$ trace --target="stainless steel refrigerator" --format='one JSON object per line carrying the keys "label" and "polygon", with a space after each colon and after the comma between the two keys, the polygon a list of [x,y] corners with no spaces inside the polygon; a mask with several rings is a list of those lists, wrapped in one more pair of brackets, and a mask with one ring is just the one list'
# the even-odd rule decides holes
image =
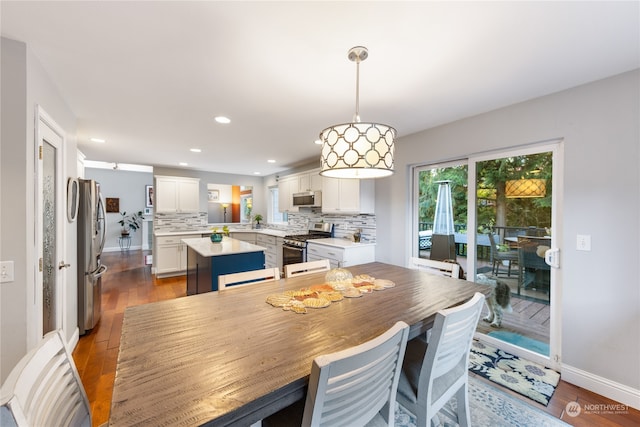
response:
{"label": "stainless steel refrigerator", "polygon": [[94,180],[79,179],[77,228],[78,280],[78,320],[79,334],[83,335],[97,324],[101,315],[102,275],[107,271],[107,267],[101,263],[100,257],[104,246],[106,234],[106,218],[104,204],[100,191],[100,185]]}

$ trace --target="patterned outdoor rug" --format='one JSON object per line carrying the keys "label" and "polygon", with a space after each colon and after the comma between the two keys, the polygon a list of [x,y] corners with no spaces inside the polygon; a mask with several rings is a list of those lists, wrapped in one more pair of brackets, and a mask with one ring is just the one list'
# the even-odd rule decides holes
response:
{"label": "patterned outdoor rug", "polygon": [[469,370],[496,383],[506,387],[546,406],[554,392],[560,378],[560,374],[539,364],[525,360],[504,351],[474,340],[471,347]]}
{"label": "patterned outdoor rug", "polygon": [[[536,427],[569,426],[566,423],[533,406],[483,382],[478,378],[469,377],[469,399],[471,422],[472,426],[482,427],[486,426],[499,427],[515,426],[522,427]],[[416,427],[416,417],[401,406],[396,404],[395,423],[396,427]],[[449,427],[458,425],[440,412],[438,416],[442,426]],[[454,398],[449,404],[453,410],[457,405]]]}

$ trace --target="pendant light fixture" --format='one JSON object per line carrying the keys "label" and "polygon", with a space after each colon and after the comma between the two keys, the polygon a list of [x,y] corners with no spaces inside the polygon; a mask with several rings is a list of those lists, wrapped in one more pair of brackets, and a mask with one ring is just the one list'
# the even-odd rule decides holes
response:
{"label": "pendant light fixture", "polygon": [[320,134],[320,139],[322,143],[321,164],[321,175],[336,178],[376,178],[389,176],[393,174],[394,162],[394,141],[396,134],[396,130],[388,125],[376,123],[361,122],[359,114],[359,64],[368,57],[368,51],[366,47],[358,46],[350,49],[348,53],[349,60],[356,63],[356,109],[353,122],[334,125],[323,130]]}

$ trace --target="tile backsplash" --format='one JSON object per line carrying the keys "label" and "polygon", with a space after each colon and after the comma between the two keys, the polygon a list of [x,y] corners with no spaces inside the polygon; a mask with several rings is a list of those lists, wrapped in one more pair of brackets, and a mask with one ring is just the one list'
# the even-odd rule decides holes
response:
{"label": "tile backsplash", "polygon": [[[336,238],[346,238],[352,241],[354,233],[360,229],[362,234],[362,242],[376,242],[376,215],[347,215],[325,214],[311,210],[307,212],[288,213],[288,225],[276,224],[266,224],[262,227],[281,230],[291,234],[298,234],[307,232],[312,224],[318,222],[328,222],[334,224],[334,233]],[[200,229],[208,227],[208,213],[203,212],[189,214],[179,213],[156,213],[154,217],[154,231],[167,231]],[[250,224],[232,224],[231,228],[249,228]]]}

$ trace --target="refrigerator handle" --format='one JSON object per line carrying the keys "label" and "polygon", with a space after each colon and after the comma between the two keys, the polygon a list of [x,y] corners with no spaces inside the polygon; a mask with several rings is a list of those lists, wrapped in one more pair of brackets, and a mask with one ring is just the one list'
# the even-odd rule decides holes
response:
{"label": "refrigerator handle", "polygon": [[105,244],[106,236],[106,227],[107,229],[105,206],[103,200],[102,195],[98,195],[98,210],[97,214],[98,224],[100,227],[100,234],[101,232],[100,241],[99,254],[102,254],[103,249]]}
{"label": "refrigerator handle", "polygon": [[106,265],[101,265],[97,271],[93,273],[90,273],[94,279],[97,279],[101,277],[106,273],[107,269],[108,269]]}

